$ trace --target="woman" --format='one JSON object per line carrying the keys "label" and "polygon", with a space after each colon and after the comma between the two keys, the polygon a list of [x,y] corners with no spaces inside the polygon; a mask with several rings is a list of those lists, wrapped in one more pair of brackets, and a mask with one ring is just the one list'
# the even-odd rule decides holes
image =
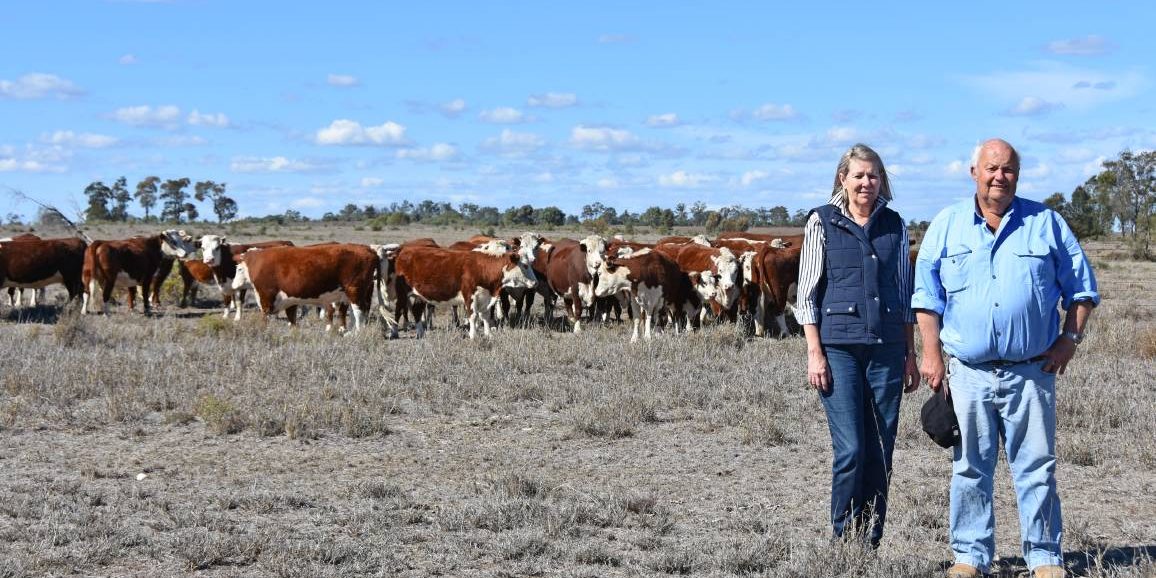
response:
{"label": "woman", "polygon": [[913,336],[914,315],[910,308],[912,285],[907,232],[901,217],[886,205],[893,197],[882,160],[872,148],[857,143],[842,156],[836,170],[832,195],[828,203],[811,211],[806,223],[799,280],[798,311],[807,342],[809,384],[820,392],[832,439],[831,519],[834,537],[858,536],[877,548],[882,537],[901,393],[914,391],[919,383]]}

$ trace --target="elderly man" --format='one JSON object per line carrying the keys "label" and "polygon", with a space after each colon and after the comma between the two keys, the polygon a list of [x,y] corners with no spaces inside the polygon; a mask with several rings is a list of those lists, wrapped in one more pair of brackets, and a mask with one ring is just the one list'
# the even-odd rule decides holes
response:
{"label": "elderly man", "polygon": [[[937,393],[950,377],[950,389],[963,440],[954,449],[950,499],[950,531],[955,563],[947,572],[948,578],[970,578],[987,572],[994,557],[993,479],[1001,437],[1017,494],[1023,555],[1034,577],[1063,578],[1061,508],[1055,481],[1055,377],[1066,369],[1083,338],[1085,325],[1099,297],[1093,272],[1081,246],[1061,216],[1040,203],[1015,196],[1020,167],[1019,153],[1005,141],[994,139],[979,145],[972,157],[971,174],[976,184],[975,196],[943,210],[931,223],[918,254],[913,302],[924,348],[919,373]],[[1067,312],[1061,328],[1058,301]],[[941,351],[948,353],[950,363],[946,369]]]}

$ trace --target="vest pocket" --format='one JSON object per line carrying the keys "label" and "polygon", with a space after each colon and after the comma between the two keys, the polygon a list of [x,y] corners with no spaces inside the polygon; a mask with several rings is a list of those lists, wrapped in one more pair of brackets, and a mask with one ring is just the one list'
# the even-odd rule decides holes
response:
{"label": "vest pocket", "polygon": [[857,315],[857,303],[853,302],[836,302],[825,305],[824,310],[825,314],[830,315]]}

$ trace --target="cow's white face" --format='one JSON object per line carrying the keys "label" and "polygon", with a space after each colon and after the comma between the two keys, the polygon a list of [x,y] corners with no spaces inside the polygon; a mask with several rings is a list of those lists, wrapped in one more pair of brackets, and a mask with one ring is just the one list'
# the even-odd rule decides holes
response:
{"label": "cow's white face", "polygon": [[536,287],[537,283],[537,279],[532,268],[529,264],[523,262],[521,255],[517,252],[508,252],[509,263],[503,266],[502,281],[502,287],[514,289],[532,289]]}
{"label": "cow's white face", "polygon": [[170,229],[162,232],[161,237],[162,242],[161,247],[163,253],[178,258],[183,259],[195,252],[195,248],[192,244],[192,239],[185,231],[181,230]]}
{"label": "cow's white face", "polygon": [[692,243],[708,247],[712,246],[710,242],[709,238],[702,234],[698,234],[691,238],[691,243]]}
{"label": "cow's white face", "polygon": [[200,242],[203,262],[213,267],[219,266],[221,262],[221,248],[226,242],[226,236],[213,235],[209,234],[202,237]]}
{"label": "cow's white face", "polygon": [[740,260],[744,283],[753,283],[754,279],[753,274],[753,267],[754,259],[757,253],[753,251],[746,251],[741,255]]}
{"label": "cow's white face", "polygon": [[737,282],[739,271],[739,265],[733,253],[724,247],[718,256],[712,256],[712,262],[714,263],[717,274],[716,284],[717,290],[715,298],[718,304],[724,308],[729,308],[732,301],[737,298],[738,289]]}
{"label": "cow's white face", "polygon": [[628,277],[630,270],[624,265],[619,264],[614,266],[612,271],[610,264],[604,262],[598,273],[594,291],[596,297],[604,297],[631,290],[631,284]]}
{"label": "cow's white face", "polygon": [[247,289],[251,287],[251,280],[248,271],[247,263],[242,262],[237,265],[236,269],[236,273],[232,281],[231,285],[235,292],[243,289]]}
{"label": "cow's white face", "polygon": [[512,250],[512,248],[507,241],[500,239],[493,239],[474,248],[473,251],[495,256],[501,256]]}
{"label": "cow's white face", "polygon": [[587,271],[592,277],[597,274],[603,263],[603,256],[607,250],[607,243],[605,239],[598,235],[591,235],[584,239],[580,243],[584,249]]}
{"label": "cow's white face", "polygon": [[708,270],[691,274],[691,280],[696,292],[704,302],[715,297],[717,292],[717,282],[716,278],[712,272]]}

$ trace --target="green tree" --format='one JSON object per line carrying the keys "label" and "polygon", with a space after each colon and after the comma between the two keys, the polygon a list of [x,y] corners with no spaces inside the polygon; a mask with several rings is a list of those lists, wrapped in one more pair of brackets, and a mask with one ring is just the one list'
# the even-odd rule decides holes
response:
{"label": "green tree", "polygon": [[566,215],[561,209],[555,206],[549,206],[535,211],[534,224],[541,226],[561,226],[565,223]]}
{"label": "green tree", "polygon": [[110,211],[110,220],[123,222],[128,220],[129,216],[128,211],[128,204],[132,200],[132,196],[127,187],[127,182],[126,178],[122,176],[117,179],[111,189],[111,199],[113,203],[113,207]]}
{"label": "green tree", "polygon": [[187,214],[188,194],[185,189],[190,183],[190,179],[186,178],[165,180],[160,186],[161,191],[158,198],[163,202],[161,213],[159,217],[161,221],[165,222],[182,223],[183,215]]}
{"label": "green tree", "polygon": [[213,210],[217,217],[220,224],[229,221],[236,217],[238,210],[237,203],[225,194],[227,185],[209,180],[198,182],[194,185],[195,192],[194,197],[199,203],[209,199],[212,204]]}
{"label": "green tree", "polygon": [[159,177],[153,176],[149,176],[139,182],[134,193],[134,197],[144,210],[145,214],[145,220],[149,219],[150,209],[155,206],[157,201]]}
{"label": "green tree", "polygon": [[108,203],[112,198],[112,190],[100,181],[94,181],[85,188],[84,193],[88,199],[88,204],[85,214],[86,221],[105,221],[110,220],[110,212],[108,208]]}

